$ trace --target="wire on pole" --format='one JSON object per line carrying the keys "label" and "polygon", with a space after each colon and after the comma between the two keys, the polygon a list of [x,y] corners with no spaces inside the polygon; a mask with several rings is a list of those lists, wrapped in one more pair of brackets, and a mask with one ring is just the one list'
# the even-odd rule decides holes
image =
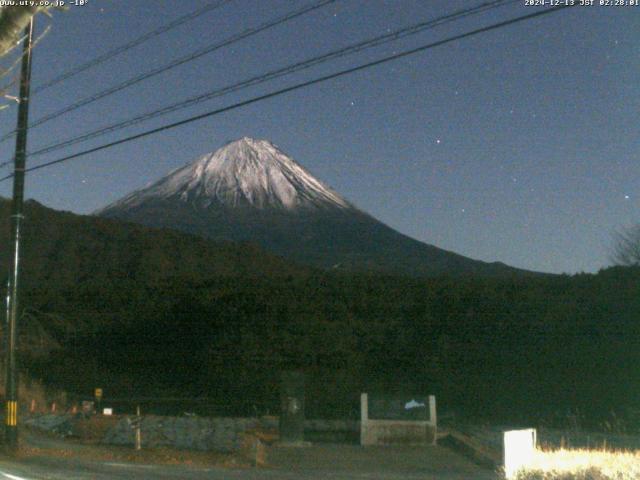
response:
{"label": "wire on pole", "polygon": [[223,6],[233,0],[219,0],[208,3],[199,9],[178,18],[170,22],[131,41],[117,47],[103,54],[73,68],[40,85],[34,89],[33,94],[37,94],[78,74],[103,63],[123,53],[175,28]]}
{"label": "wire on pole", "polygon": [[196,105],[200,103],[270,81],[280,77],[305,70],[332,60],[356,53],[366,49],[378,46],[452,22],[468,16],[477,14],[520,0],[494,0],[470,9],[459,10],[447,15],[409,26],[314,57],[274,70],[270,71],[230,85],[197,95],[181,101],[125,120],[120,122],[72,137],[57,143],[47,145],[37,150],[30,152],[30,156],[37,156],[80,143],[110,133],[177,111]]}
{"label": "wire on pole", "polygon": [[[123,138],[54,160],[28,168],[27,172],[35,171],[116,146],[184,125],[240,108],[261,101],[357,72],[425,51],[443,45],[466,38],[546,15],[568,8],[574,5],[564,5],[551,8],[514,18],[460,34],[438,41],[424,45],[353,67],[261,95],[201,114]],[[0,178],[0,183],[12,177],[11,175]]]}
{"label": "wire on pole", "polygon": [[[208,54],[274,27],[330,4],[338,0],[321,0],[303,8],[291,11],[275,19],[245,30],[224,40],[197,50],[187,55],[128,79],[118,84],[84,98],[38,119],[31,123],[29,127],[34,128],[73,111],[133,86],[141,82],[171,70]],[[14,135],[16,131],[12,131],[0,137],[0,143]]]}

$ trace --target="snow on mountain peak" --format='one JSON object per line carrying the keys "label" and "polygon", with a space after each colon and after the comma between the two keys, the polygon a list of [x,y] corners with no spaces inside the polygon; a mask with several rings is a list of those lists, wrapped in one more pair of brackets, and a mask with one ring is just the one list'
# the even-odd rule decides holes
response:
{"label": "snow on mountain peak", "polygon": [[350,204],[338,194],[323,184],[269,141],[243,137],[199,158],[194,162],[176,170],[151,186],[135,192],[106,208],[119,207],[133,207],[151,199],[174,199],[195,204],[201,207],[208,207],[215,204],[222,204],[228,207],[249,206],[260,209],[271,208],[294,210],[298,208],[351,208]]}

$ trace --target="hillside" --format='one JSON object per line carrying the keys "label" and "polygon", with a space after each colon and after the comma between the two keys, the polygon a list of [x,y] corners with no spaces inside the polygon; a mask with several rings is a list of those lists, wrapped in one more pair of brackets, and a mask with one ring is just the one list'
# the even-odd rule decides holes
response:
{"label": "hillside", "polygon": [[[250,244],[232,244],[228,242],[216,242],[170,230],[162,230],[100,218],[56,211],[45,207],[34,201],[27,201],[25,209],[23,264],[24,270],[23,277],[27,287],[33,287],[43,282],[59,286],[66,286],[85,282],[113,282],[121,280],[142,282],[151,285],[165,279],[176,277],[206,278],[213,276],[282,276],[305,271]],[[7,245],[9,241],[9,222],[10,202],[0,198],[0,216],[3,220],[0,230],[0,242]],[[0,268],[7,269],[7,249],[3,249],[0,259]]]}
{"label": "hillside", "polygon": [[[515,277],[432,277],[427,279],[320,271],[295,267],[254,247],[216,243],[182,234],[53,211],[30,201],[26,213],[22,331],[29,333],[30,347],[21,339],[21,363],[34,377],[73,393],[88,395],[98,385],[112,396],[205,396],[229,414],[246,414],[255,408],[263,412],[277,410],[279,371],[294,368],[307,372],[310,415],[329,417],[353,416],[360,391],[409,391],[435,393],[443,409],[455,409],[477,417],[530,420],[537,416],[553,421],[555,412],[580,409],[594,426],[607,419],[613,407],[619,415],[631,416],[640,386],[635,380],[639,354],[635,346],[640,330],[640,275],[637,269],[609,269],[596,275]],[[0,210],[6,221],[2,239],[7,242],[8,203],[3,200]],[[34,350],[46,336],[50,341],[46,350]],[[6,269],[6,248],[1,267]]]}
{"label": "hillside", "polygon": [[[118,310],[129,308],[141,297],[173,280],[182,283],[201,282],[212,278],[237,277],[247,279],[258,277],[270,278],[304,274],[305,270],[267,253],[252,245],[215,242],[174,231],[156,229],[99,218],[51,210],[31,200],[24,205],[26,219],[23,225],[22,268],[23,304],[38,323],[34,328],[41,329],[40,324],[44,322],[48,330],[60,335],[102,327],[106,323],[114,321]],[[2,199],[0,203],[0,217],[3,221],[0,230],[0,243],[9,245],[9,224],[10,202]],[[0,255],[0,278],[6,279],[10,249],[3,249]],[[40,312],[47,313],[65,311],[64,317],[38,318]],[[85,315],[81,312],[92,309],[98,311],[93,315]]]}

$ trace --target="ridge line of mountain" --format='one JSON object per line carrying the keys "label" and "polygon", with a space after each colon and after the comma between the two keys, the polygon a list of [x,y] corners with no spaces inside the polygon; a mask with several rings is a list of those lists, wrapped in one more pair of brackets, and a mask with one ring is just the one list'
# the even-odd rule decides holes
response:
{"label": "ridge line of mountain", "polygon": [[511,267],[499,262],[483,262],[421,242],[397,231],[357,208],[337,192],[328,187],[270,141],[242,137],[177,169],[150,185],[131,193],[95,212],[99,216],[119,219],[154,227],[169,228],[216,240],[256,243],[269,252],[313,267],[387,273],[416,276],[451,274],[505,275],[516,274],[532,275],[537,273]]}

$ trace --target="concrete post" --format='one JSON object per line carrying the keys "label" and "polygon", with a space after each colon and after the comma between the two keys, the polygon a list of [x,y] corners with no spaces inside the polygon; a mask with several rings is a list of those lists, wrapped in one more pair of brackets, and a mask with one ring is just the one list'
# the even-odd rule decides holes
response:
{"label": "concrete post", "polygon": [[367,426],[368,418],[368,393],[361,393],[361,419],[360,428],[361,432],[360,444],[365,446],[366,442],[366,438],[368,425]]}
{"label": "concrete post", "polygon": [[141,434],[141,423],[142,419],[141,416],[140,407],[138,404],[136,411],[137,421],[135,431],[135,450],[141,450],[142,441]]}
{"label": "concrete post", "polygon": [[366,393],[361,393],[361,422],[363,423],[367,421],[368,419],[368,394]]}
{"label": "concrete post", "polygon": [[437,420],[436,403],[436,399],[435,395],[429,395],[428,400],[429,398],[429,420],[433,427],[434,434],[433,437],[433,445],[436,445],[437,441]]}
{"label": "concrete post", "polygon": [[281,378],[281,408],[279,421],[280,439],[282,443],[294,445],[304,445],[305,397],[305,378],[303,373],[298,371],[287,371],[282,373]]}

